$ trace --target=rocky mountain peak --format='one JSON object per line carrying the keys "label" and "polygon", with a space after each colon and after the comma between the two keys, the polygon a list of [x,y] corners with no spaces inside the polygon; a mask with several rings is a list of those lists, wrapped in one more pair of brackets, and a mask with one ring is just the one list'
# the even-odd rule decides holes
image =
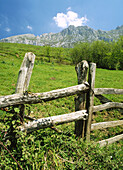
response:
{"label": "rocky mountain peak", "polygon": [[42,46],[46,46],[46,45],[54,47],[58,47],[60,46],[69,48],[73,47],[75,43],[80,42],[91,42],[96,40],[100,40],[111,41],[116,40],[122,35],[123,37],[123,25],[121,26],[119,26],[115,29],[110,31],[96,30],[93,29],[87,26],[80,26],[76,27],[72,25],[69,26],[69,27],[65,29],[58,33],[46,33],[39,36],[35,36],[34,34],[28,34],[18,35],[10,37],[0,40],[0,42],[20,43],[27,44],[37,45]]}

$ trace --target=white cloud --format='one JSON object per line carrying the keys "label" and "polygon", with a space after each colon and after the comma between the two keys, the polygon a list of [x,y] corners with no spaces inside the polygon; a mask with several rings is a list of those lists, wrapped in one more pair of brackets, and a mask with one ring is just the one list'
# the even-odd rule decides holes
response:
{"label": "white cloud", "polygon": [[32,27],[29,25],[26,27],[30,30],[32,30]]}
{"label": "white cloud", "polygon": [[71,7],[69,7],[68,6],[67,11],[71,10]]}
{"label": "white cloud", "polygon": [[6,33],[7,32],[10,32],[11,30],[11,29],[7,27],[8,28],[5,28]]}
{"label": "white cloud", "polygon": [[54,17],[53,18],[53,19],[58,27],[65,28],[66,28],[71,25],[72,25],[76,26],[74,27],[81,26],[87,23],[88,19],[85,17],[87,16],[79,18],[77,13],[74,12],[70,10],[71,8],[70,6],[67,10],[69,11],[65,14],[63,13],[56,13],[58,14]]}

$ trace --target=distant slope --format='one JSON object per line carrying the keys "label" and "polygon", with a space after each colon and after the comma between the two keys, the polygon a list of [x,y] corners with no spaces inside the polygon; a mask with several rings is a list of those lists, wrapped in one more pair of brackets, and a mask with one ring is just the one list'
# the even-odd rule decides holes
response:
{"label": "distant slope", "polygon": [[116,40],[120,37],[119,36],[123,35],[123,24],[122,26],[118,26],[116,29],[109,31],[95,30],[87,26],[80,26],[78,27],[70,26],[67,28],[58,33],[46,33],[39,36],[35,36],[34,34],[26,34],[14,36],[3,39],[0,40],[0,42],[21,43],[24,44],[38,45],[41,46],[45,46],[60,47],[65,47],[69,48],[73,47],[73,45],[79,41],[84,42],[91,42],[95,40],[100,40],[111,41]]}

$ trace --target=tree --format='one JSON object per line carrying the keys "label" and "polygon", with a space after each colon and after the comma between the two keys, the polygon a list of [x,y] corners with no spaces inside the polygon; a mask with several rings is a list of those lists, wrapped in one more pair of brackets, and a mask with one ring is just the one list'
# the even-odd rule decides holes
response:
{"label": "tree", "polygon": [[112,69],[123,69],[123,49],[122,51],[123,47],[122,44],[123,46],[123,41],[121,40],[123,40],[121,37],[118,41],[113,43],[112,48],[112,56],[111,61],[112,65]]}
{"label": "tree", "polygon": [[89,43],[79,43],[78,45],[77,43],[71,51],[71,55],[72,63],[75,64],[76,64],[83,60],[91,61],[90,50],[91,52],[90,45]]}
{"label": "tree", "polygon": [[60,63],[62,62],[62,55],[61,55],[63,51],[63,48],[62,47],[58,47],[57,50],[56,54],[57,62]]}
{"label": "tree", "polygon": [[96,66],[100,68],[105,68],[106,66],[105,59],[106,61],[107,53],[109,53],[111,48],[110,49],[111,45],[111,44],[107,42],[103,41],[94,41],[91,45],[91,55],[93,62],[94,62],[98,65]]}

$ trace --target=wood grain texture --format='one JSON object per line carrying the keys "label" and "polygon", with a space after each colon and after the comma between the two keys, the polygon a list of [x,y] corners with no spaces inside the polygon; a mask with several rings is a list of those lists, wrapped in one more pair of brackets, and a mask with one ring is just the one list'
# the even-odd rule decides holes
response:
{"label": "wood grain texture", "polygon": [[94,92],[95,80],[96,68],[96,64],[94,63],[90,63],[89,65],[89,69],[88,82],[90,86],[90,88],[88,92],[87,92],[86,107],[88,115],[88,119],[86,120],[85,131],[85,136],[87,141],[89,142],[90,140],[91,127],[92,117],[93,112],[94,96]]}
{"label": "wood grain texture", "polygon": [[22,93],[28,89],[29,84],[33,68],[35,59],[35,55],[31,52],[27,52],[29,53],[26,53],[21,66],[19,71],[17,83],[15,93]]}
{"label": "wood grain texture", "polygon": [[22,125],[20,128],[21,131],[27,131],[27,133],[35,130],[43,128],[50,127],[54,125],[57,125],[70,122],[82,119],[85,120],[87,119],[88,115],[86,110],[82,110],[80,111],[79,111],[67,114],[60,115],[44,118],[38,119],[31,122],[25,123],[23,127]]}
{"label": "wood grain texture", "polygon": [[113,143],[122,139],[123,139],[123,134],[119,135],[118,135],[114,137],[107,139],[97,142],[98,143],[100,144],[100,147],[102,147]]}
{"label": "wood grain texture", "polygon": [[87,83],[85,84],[84,84],[73,86],[66,88],[55,90],[54,90],[47,92],[41,93],[21,94],[15,94],[11,95],[3,96],[0,97],[0,108],[3,107],[11,106],[21,104],[32,104],[41,103],[43,101],[48,101],[53,100],[64,97],[68,96],[72,96],[73,95],[78,94],[83,91],[87,91],[89,89],[89,85]]}
{"label": "wood grain texture", "polygon": [[102,122],[91,124],[91,131],[100,129],[104,129],[109,127],[113,127],[123,125],[123,120],[117,120],[119,121],[114,121]]}
{"label": "wood grain texture", "polygon": [[[79,62],[75,68],[77,74],[78,84],[81,84],[86,82],[87,81],[87,77],[88,69],[89,65],[88,65],[87,61],[84,60],[80,62],[80,64]],[[75,111],[77,111],[85,109],[86,93],[82,92],[80,93],[82,94],[78,94],[76,98],[75,96]],[[84,138],[85,122],[84,120],[79,120],[75,122],[75,132],[76,136]]]}
{"label": "wood grain texture", "polygon": [[101,105],[93,106],[93,112],[95,112],[107,109],[112,108],[122,108],[123,110],[123,103],[113,102],[109,102]]}
{"label": "wood grain texture", "polygon": [[[32,72],[34,64],[35,59],[35,55],[31,52],[27,52],[29,53],[26,53],[21,66],[19,71],[17,83],[15,93],[24,93],[28,88]],[[24,114],[25,108],[24,104],[19,105],[18,107],[20,111],[19,113],[20,117],[20,121],[23,123],[24,118]]]}
{"label": "wood grain texture", "polygon": [[95,95],[108,94],[123,94],[123,89],[119,89],[109,88],[94,88],[94,93]]}

